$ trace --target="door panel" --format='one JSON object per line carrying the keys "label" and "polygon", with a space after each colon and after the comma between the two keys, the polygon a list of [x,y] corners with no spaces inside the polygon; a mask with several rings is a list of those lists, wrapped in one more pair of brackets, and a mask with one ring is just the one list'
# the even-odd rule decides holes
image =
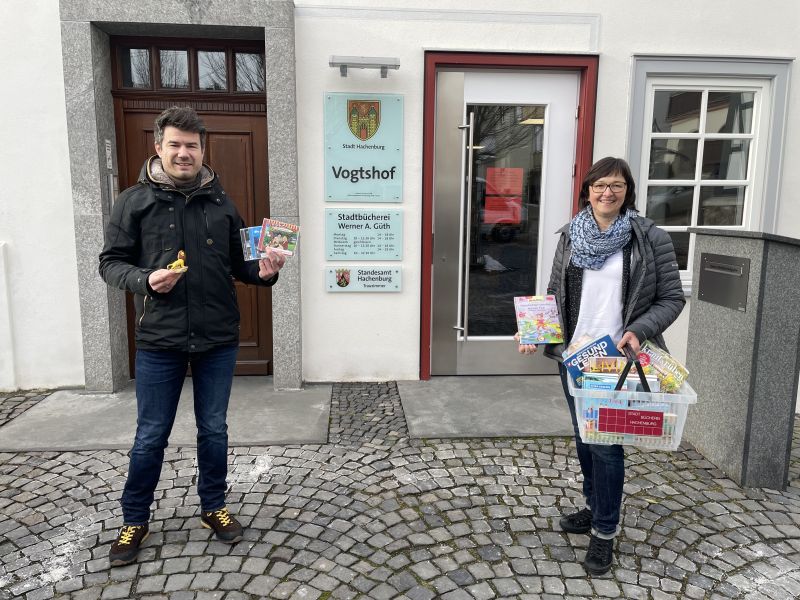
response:
{"label": "door panel", "polygon": [[557,241],[555,231],[569,219],[575,159],[576,113],[579,84],[579,74],[552,72],[464,71],[444,70],[437,73],[436,122],[434,150],[433,245],[433,298],[431,356],[431,373],[437,375],[468,374],[518,374],[555,372],[555,364],[539,354],[534,357],[519,355],[511,338],[516,330],[513,296],[545,293]]}
{"label": "door panel", "polygon": [[[226,193],[235,204],[246,225],[257,225],[263,217],[268,216],[268,195],[266,171],[266,120],[264,116],[201,114],[208,130],[204,160],[218,173]],[[249,286],[236,282],[237,295],[241,314],[240,335],[240,350],[235,371],[237,375],[265,375],[271,373],[272,350],[271,303],[271,289]],[[153,122],[159,112],[128,112],[123,114],[121,131],[124,142],[124,154],[120,163],[121,187],[128,187],[136,182],[143,163],[154,153]],[[129,296],[128,319],[129,345],[131,357],[130,369],[133,376],[134,336],[133,312]]]}

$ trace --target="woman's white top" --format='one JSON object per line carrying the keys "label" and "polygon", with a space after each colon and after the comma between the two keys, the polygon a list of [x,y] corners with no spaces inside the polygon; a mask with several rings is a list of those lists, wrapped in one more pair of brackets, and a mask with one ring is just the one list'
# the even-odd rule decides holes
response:
{"label": "woman's white top", "polygon": [[573,338],[577,340],[582,335],[589,335],[594,338],[609,334],[615,343],[619,342],[623,334],[622,313],[623,309],[622,290],[623,251],[621,250],[607,258],[600,270],[583,269],[583,275],[579,315]]}

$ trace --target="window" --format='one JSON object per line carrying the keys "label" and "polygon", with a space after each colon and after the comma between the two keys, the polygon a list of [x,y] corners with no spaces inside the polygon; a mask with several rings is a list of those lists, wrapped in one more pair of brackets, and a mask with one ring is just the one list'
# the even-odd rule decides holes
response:
{"label": "window", "polygon": [[[787,71],[763,61],[736,61],[681,58],[637,58],[634,77],[634,95],[631,122],[629,159],[637,181],[637,208],[670,234],[674,243],[685,291],[690,294],[694,242],[689,227],[712,227],[773,232],[781,148],[785,103],[776,93],[785,93]],[[777,124],[770,114],[778,117]]]}
{"label": "window", "polygon": [[687,228],[692,226],[738,228],[749,228],[752,223],[753,189],[759,180],[758,157],[756,153],[756,132],[761,130],[758,107],[769,90],[756,80],[746,87],[743,81],[715,81],[715,85],[703,85],[678,78],[652,78],[648,82],[647,117],[650,127],[644,131],[642,165],[638,178],[640,211],[668,231],[674,240],[680,270],[690,271],[691,241]]}
{"label": "window", "polygon": [[265,76],[264,54],[248,53],[237,52],[235,61],[236,67],[236,91],[255,92],[264,90]]}
{"label": "window", "polygon": [[189,69],[188,52],[184,50],[159,50],[159,61],[161,77],[161,86],[165,88],[171,88],[182,89],[189,88]]}
{"label": "window", "polygon": [[122,83],[123,87],[132,88],[151,88],[149,50],[145,48],[125,48],[120,51],[120,55],[122,66]]}
{"label": "window", "polygon": [[247,41],[237,41],[232,44],[209,40],[186,40],[173,38],[156,40],[144,38],[113,38],[115,50],[115,89],[121,89],[127,92],[159,92],[163,93],[186,92],[242,94],[262,94],[265,90],[265,68],[263,44]]}
{"label": "window", "polygon": [[201,51],[197,51],[199,89],[204,90],[227,90],[227,76],[226,53],[223,51]]}

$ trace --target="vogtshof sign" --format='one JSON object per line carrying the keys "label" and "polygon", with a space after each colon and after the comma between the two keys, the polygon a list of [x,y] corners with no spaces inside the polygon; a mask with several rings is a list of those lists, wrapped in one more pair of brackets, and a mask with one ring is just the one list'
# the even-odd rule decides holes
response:
{"label": "vogtshof sign", "polygon": [[325,201],[374,202],[402,202],[403,154],[402,150],[403,130],[403,95],[390,94],[326,93],[324,109],[325,155]]}

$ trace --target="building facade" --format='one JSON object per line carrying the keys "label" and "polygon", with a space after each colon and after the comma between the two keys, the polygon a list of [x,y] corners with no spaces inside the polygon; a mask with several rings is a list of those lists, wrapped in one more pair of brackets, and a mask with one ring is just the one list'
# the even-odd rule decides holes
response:
{"label": "building facade", "polygon": [[[694,271],[691,226],[735,228],[800,238],[800,203],[793,199],[800,177],[790,166],[800,151],[800,98],[791,83],[800,44],[796,37],[800,10],[792,0],[772,2],[768,11],[742,0],[725,3],[673,3],[659,12],[641,2],[509,2],[489,13],[482,2],[311,2],[275,0],[212,2],[10,2],[1,8],[8,91],[2,99],[3,169],[9,188],[0,207],[0,390],[83,386],[97,391],[117,389],[130,378],[129,316],[124,293],[108,289],[96,273],[104,226],[117,191],[132,183],[152,144],[152,116],[173,103],[194,105],[209,124],[208,158],[251,226],[266,216],[301,225],[300,252],[291,258],[271,294],[238,290],[243,312],[241,374],[272,375],[275,388],[294,389],[309,381],[407,380],[442,375],[555,372],[546,359],[519,364],[513,348],[513,294],[544,292],[559,227],[574,213],[577,184],[594,159],[613,154],[629,160],[638,184],[638,209],[671,232],[677,250],[687,299]],[[373,124],[351,129],[367,163],[377,154],[373,141],[394,123],[400,163],[390,197],[371,196],[350,180],[351,196],[332,192],[330,161],[337,99],[354,103],[341,115],[343,128],[357,104]],[[332,250],[336,217],[360,214],[392,220],[391,256]],[[396,289],[331,292],[329,276],[392,271]],[[672,352],[685,358],[689,307],[666,334]],[[353,242],[362,249],[377,240],[373,235]]]}

